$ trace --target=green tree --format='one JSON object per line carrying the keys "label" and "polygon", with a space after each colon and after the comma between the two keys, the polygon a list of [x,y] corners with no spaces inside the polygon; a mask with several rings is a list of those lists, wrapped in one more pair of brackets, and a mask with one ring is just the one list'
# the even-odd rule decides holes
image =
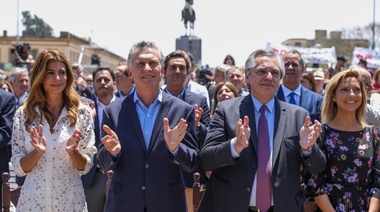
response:
{"label": "green tree", "polygon": [[22,24],[24,25],[25,29],[25,33],[27,36],[38,37],[52,37],[54,33],[52,27],[46,23],[45,23],[43,19],[38,17],[37,15],[32,16],[29,11],[23,11],[22,14],[23,18],[22,19]]}
{"label": "green tree", "polygon": [[375,23],[374,29],[373,27],[373,23],[371,23],[365,26],[355,26],[351,28],[346,28],[342,29],[342,38],[353,39],[368,39],[369,41],[369,48],[374,49],[380,49],[380,23]]}

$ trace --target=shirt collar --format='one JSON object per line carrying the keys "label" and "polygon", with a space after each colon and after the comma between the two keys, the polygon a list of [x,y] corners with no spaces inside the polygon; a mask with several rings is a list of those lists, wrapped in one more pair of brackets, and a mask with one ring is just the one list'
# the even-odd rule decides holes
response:
{"label": "shirt collar", "polygon": [[[160,89],[158,89],[158,94],[154,102],[155,102],[157,101],[162,102],[162,90]],[[134,91],[134,94],[133,99],[135,104],[137,101],[142,102],[138,96],[136,91],[135,93]]]}
{"label": "shirt collar", "polygon": [[[260,109],[263,104],[256,99],[252,94],[251,96],[253,103],[254,108],[257,113],[259,113]],[[266,103],[265,105],[267,106],[267,110],[271,113],[273,113],[274,109],[274,97],[273,99]]]}
{"label": "shirt collar", "polygon": [[[114,95],[113,96],[109,104],[110,104],[115,101],[117,97]],[[105,105],[97,99],[97,104],[105,107],[106,106],[108,105]]]}
{"label": "shirt collar", "polygon": [[290,96],[288,95],[292,92],[299,96],[301,96],[301,88],[302,88],[301,84],[293,91],[292,91],[284,86],[285,85],[281,84],[284,95],[284,97]]}
{"label": "shirt collar", "polygon": [[[182,98],[184,94],[184,90],[186,89],[182,89],[179,95],[175,97],[182,99]],[[165,90],[168,91],[166,92],[172,96],[174,96],[167,88],[166,86]]]}

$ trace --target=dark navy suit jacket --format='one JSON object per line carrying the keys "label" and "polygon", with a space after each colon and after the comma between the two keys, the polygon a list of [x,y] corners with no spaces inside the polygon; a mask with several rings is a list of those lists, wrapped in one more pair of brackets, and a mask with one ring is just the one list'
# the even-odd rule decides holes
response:
{"label": "dark navy suit jacket", "polygon": [[[312,122],[313,124],[315,119],[316,120],[321,121],[321,109],[323,98],[322,96],[310,90],[303,87],[301,87],[301,91],[300,102],[299,106],[303,108],[308,111]],[[285,100],[285,99],[282,87],[280,85],[276,95],[279,100],[287,102]]]}
{"label": "dark navy suit jacket", "polygon": [[[13,94],[6,91],[0,88],[0,175],[4,172],[9,172],[9,161],[10,157],[8,149],[8,145],[11,139],[12,132],[13,118],[15,112],[17,107],[16,102],[16,98]],[[2,177],[0,177],[0,183],[2,183]],[[0,192],[0,200],[2,200],[1,197],[2,197]]]}
{"label": "dark navy suit jacket", "polygon": [[[198,164],[199,158],[199,152],[196,140],[194,111],[193,107],[179,99],[162,92],[162,102],[155,123],[151,139],[148,148],[146,148],[144,139],[133,99],[134,95],[133,93],[120,101],[118,100],[106,107],[103,114],[103,123],[109,126],[118,136],[121,146],[121,150],[118,155],[111,155],[105,148],[101,142],[98,154],[98,161],[102,169],[107,170],[112,169],[114,172],[110,185],[106,202],[105,211],[111,211],[115,212],[120,211],[158,211],[173,212],[186,211],[185,186],[182,174],[182,170],[192,172]],[[175,156],[168,150],[164,138],[164,130],[162,122],[165,117],[169,118],[170,128],[174,128],[182,118],[187,121],[188,127],[184,140],[180,144]],[[102,137],[106,134],[102,131]]]}
{"label": "dark navy suit jacket", "polygon": [[[96,155],[95,154],[93,161],[93,165],[89,172],[86,174],[81,176],[82,182],[85,189],[90,187],[94,179],[97,167],[97,163],[98,164]],[[95,103],[96,117],[95,115],[94,124],[95,143],[95,145],[97,148],[99,147],[100,139],[99,119],[98,110],[98,102],[96,98],[94,102]]]}
{"label": "dark navy suit jacket", "polygon": [[[203,116],[201,118],[200,123],[201,123],[199,127],[196,131],[197,135],[197,139],[199,148],[201,149],[205,140],[207,132],[207,129],[209,125],[210,121],[210,110],[208,106],[206,97],[203,96],[190,91],[186,89],[184,89],[184,94],[183,92],[182,100],[193,106],[196,104],[204,110]],[[202,165],[200,163],[199,165],[195,170],[195,171],[190,173],[188,172],[183,172],[184,179],[185,181],[186,187],[191,188],[193,187],[194,180],[193,175],[197,171],[200,175],[200,182],[201,184],[205,184],[207,180],[204,169],[200,166]],[[164,91],[167,92],[167,88],[164,89]]]}

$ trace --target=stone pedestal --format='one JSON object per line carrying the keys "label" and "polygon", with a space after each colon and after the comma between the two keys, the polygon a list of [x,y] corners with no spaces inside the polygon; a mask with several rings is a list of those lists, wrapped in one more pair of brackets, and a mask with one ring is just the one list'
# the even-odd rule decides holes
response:
{"label": "stone pedestal", "polygon": [[176,50],[183,50],[183,51],[191,53],[193,55],[195,64],[197,65],[201,65],[202,63],[202,43],[201,39],[196,36],[181,36],[181,37],[176,39]]}

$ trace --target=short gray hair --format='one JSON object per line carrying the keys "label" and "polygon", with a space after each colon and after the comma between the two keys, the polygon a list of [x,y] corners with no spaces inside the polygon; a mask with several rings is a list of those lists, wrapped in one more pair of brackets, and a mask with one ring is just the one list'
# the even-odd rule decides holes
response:
{"label": "short gray hair", "polygon": [[26,72],[28,75],[28,70],[26,68],[20,67],[15,67],[17,68],[12,69],[9,75],[9,81],[11,82],[15,82],[16,75],[18,75],[22,73],[22,72]]}
{"label": "short gray hair", "polygon": [[251,69],[255,67],[256,66],[255,59],[259,57],[265,57],[275,58],[278,60],[279,64],[279,68],[281,72],[281,80],[285,73],[285,67],[284,62],[281,56],[274,51],[273,50],[259,49],[249,55],[246,61],[245,65],[245,69],[247,73],[247,77],[250,73]]}
{"label": "short gray hair", "polygon": [[132,65],[132,59],[133,53],[137,50],[144,51],[142,50],[152,49],[158,52],[160,56],[159,60],[161,65],[165,64],[164,63],[164,56],[161,51],[154,42],[146,41],[141,41],[133,45],[129,52],[127,60],[127,63],[129,67]]}

